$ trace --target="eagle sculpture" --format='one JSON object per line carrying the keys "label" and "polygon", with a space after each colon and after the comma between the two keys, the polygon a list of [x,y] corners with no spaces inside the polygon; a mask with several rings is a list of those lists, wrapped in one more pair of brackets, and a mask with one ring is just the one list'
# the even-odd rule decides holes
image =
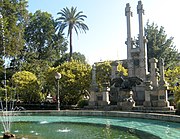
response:
{"label": "eagle sculpture", "polygon": [[112,86],[122,88],[120,89],[133,90],[131,89],[137,85],[139,85],[144,81],[142,79],[136,76],[134,77],[127,77],[125,78],[121,77],[112,79],[110,85]]}

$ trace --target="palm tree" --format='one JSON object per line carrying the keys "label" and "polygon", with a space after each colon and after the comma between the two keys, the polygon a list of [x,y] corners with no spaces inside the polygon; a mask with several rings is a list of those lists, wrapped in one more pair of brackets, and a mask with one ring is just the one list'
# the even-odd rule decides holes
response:
{"label": "palm tree", "polygon": [[67,8],[63,8],[60,12],[56,13],[60,15],[60,17],[56,19],[57,23],[58,23],[57,25],[57,29],[62,32],[67,26],[68,30],[68,36],[70,36],[70,53],[69,60],[71,60],[72,54],[72,34],[73,28],[78,36],[78,31],[83,32],[87,33],[86,32],[86,30],[90,30],[89,29],[87,25],[83,23],[85,17],[86,19],[87,17],[88,16],[81,14],[83,13],[82,11],[78,12],[77,11],[77,7],[71,7],[71,9],[69,9],[66,7]]}

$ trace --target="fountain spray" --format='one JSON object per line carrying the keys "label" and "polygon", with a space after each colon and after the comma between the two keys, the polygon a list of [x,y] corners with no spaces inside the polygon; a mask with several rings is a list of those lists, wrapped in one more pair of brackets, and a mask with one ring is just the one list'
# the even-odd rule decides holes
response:
{"label": "fountain spray", "polygon": [[[5,60],[4,65],[4,80],[3,85],[4,83],[5,97],[5,107],[3,107],[2,99],[1,101],[0,99],[1,103],[1,110],[2,112],[1,119],[4,130],[4,133],[3,138],[6,139],[11,138],[15,138],[15,136],[14,135],[10,133],[11,125],[12,118],[13,104],[12,106],[10,105],[9,111],[8,108],[8,98],[7,89],[7,85],[6,78],[7,80],[6,73],[6,61],[5,54],[6,56],[5,40],[4,29],[3,16],[1,12],[2,11],[2,7],[0,10],[1,29],[2,31],[2,40],[3,52],[3,56],[4,54],[3,59]],[[3,0],[2,1],[3,3]]]}

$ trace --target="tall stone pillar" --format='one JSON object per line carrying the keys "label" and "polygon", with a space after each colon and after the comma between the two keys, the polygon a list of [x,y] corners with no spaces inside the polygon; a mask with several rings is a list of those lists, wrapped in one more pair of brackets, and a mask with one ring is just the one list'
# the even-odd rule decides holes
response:
{"label": "tall stone pillar", "polygon": [[91,85],[93,88],[93,90],[96,86],[97,88],[96,75],[96,64],[93,64],[92,69],[92,80]]}
{"label": "tall stone pillar", "polygon": [[158,96],[158,106],[161,107],[169,107],[168,95],[167,91],[168,89],[168,85],[166,81],[165,82],[164,71],[164,60],[162,59],[160,59],[160,66],[159,64],[160,72],[160,79],[159,83]]}
{"label": "tall stone pillar", "polygon": [[131,77],[134,75],[133,68],[133,62],[131,54],[132,43],[131,32],[131,19],[132,15],[131,8],[129,3],[127,3],[126,6],[125,10],[125,14],[127,21],[127,41],[125,42],[127,46],[127,54],[128,68],[128,76]]}
{"label": "tall stone pillar", "polygon": [[167,84],[165,80],[164,73],[164,60],[162,59],[160,59],[160,66],[159,64],[160,72],[160,79],[159,83],[162,87],[163,86]]}
{"label": "tall stone pillar", "polygon": [[158,72],[157,65],[158,60],[154,58],[152,58],[149,60],[151,65],[151,69],[150,74],[151,72],[150,77],[151,82],[152,80],[152,85],[155,89],[156,88],[158,87],[158,83],[159,73],[158,74],[157,70]]}
{"label": "tall stone pillar", "polygon": [[143,106],[147,107],[151,107],[151,94],[153,89],[152,84],[152,82],[150,81],[146,81],[145,84],[145,100],[143,104]]}
{"label": "tall stone pillar", "polygon": [[112,62],[111,67],[112,65],[111,74],[111,79],[113,79],[117,77],[117,68],[118,64],[115,60],[115,62]]}
{"label": "tall stone pillar", "polygon": [[93,106],[97,105],[97,97],[96,93],[98,92],[98,86],[96,80],[96,65],[95,63],[92,67],[92,76],[91,89],[90,93],[89,106]]}
{"label": "tall stone pillar", "polygon": [[143,16],[144,12],[143,6],[141,1],[138,1],[137,10],[137,12],[139,20],[139,46],[140,50],[139,63],[140,70],[139,73],[140,73],[139,76],[141,78],[145,81],[146,80],[146,76],[148,72],[147,63],[147,55],[146,40],[144,34],[143,20]]}

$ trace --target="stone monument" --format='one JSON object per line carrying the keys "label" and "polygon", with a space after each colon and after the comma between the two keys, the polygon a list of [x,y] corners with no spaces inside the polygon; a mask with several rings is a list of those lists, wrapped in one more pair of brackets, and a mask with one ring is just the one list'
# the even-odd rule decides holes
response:
{"label": "stone monument", "polygon": [[[145,82],[146,80],[146,76],[148,72],[147,69],[147,50],[146,45],[147,41],[145,38],[144,33],[143,22],[143,18],[144,10],[141,1],[139,1],[137,7],[137,11],[139,19],[139,33],[138,38],[137,40],[133,40],[131,36],[131,24],[130,20],[132,15],[131,8],[129,3],[126,4],[125,13],[125,14],[127,21],[127,41],[125,42],[127,46],[127,54],[128,72],[128,76],[131,77],[138,76],[136,77],[142,78]],[[135,88],[139,91],[134,91],[134,100],[138,102],[136,103],[142,105],[142,104],[144,100],[145,84],[142,84],[138,86]]]}
{"label": "stone monument", "polygon": [[109,98],[109,86],[108,88],[109,84],[108,83],[104,83],[103,86],[103,90],[101,91],[99,91],[97,82],[96,81],[96,64],[94,64],[92,68],[92,78],[91,89],[89,103],[89,107],[95,108],[107,106],[110,103]]}
{"label": "stone monument", "polygon": [[167,96],[167,92],[168,86],[165,80],[164,75],[164,61],[161,59],[159,62],[159,70],[157,67],[158,60],[154,58],[150,59],[149,61],[151,65],[150,73],[148,72],[147,55],[147,41],[144,35],[143,18],[144,11],[142,2],[138,0],[137,11],[139,23],[139,30],[138,39],[132,39],[131,34],[131,19],[132,15],[131,8],[128,2],[126,5],[125,11],[125,15],[127,20],[127,41],[125,42],[127,46],[127,53],[128,73],[128,77],[134,77],[136,76],[143,79],[143,83],[140,85],[136,86],[132,89],[134,93],[133,97],[136,103],[136,104],[145,106],[146,107],[159,107],[160,109],[165,108],[169,108],[169,104]]}
{"label": "stone monument", "polygon": [[[111,80],[111,88],[110,95],[114,96],[113,97],[113,99],[109,99],[114,101],[112,102],[116,102],[117,108],[123,110],[132,110],[133,107],[135,107],[135,102],[133,98],[133,92],[132,88],[136,86],[136,85],[140,85],[143,81],[141,78],[135,77],[124,77],[120,76],[122,77],[117,77]],[[112,93],[115,92],[115,94]]]}
{"label": "stone monument", "polygon": [[156,71],[158,71],[157,64],[158,60],[154,58],[152,58],[151,60],[150,58],[151,68],[151,77],[150,75],[151,84],[146,84],[145,94],[145,98],[144,105],[146,107],[166,107],[170,108],[168,100],[167,89],[168,91],[168,85],[166,81],[165,82],[164,73],[164,60],[162,59],[160,59],[159,64],[160,62],[159,66],[160,70],[160,74]]}
{"label": "stone monument", "polygon": [[102,91],[99,91],[98,86],[96,80],[96,64],[93,65],[92,72],[92,78],[90,98],[89,102],[89,106],[95,107],[98,106],[107,106],[111,105],[116,106],[117,109],[127,110],[131,110],[135,108],[135,104],[140,106],[145,109],[158,110],[156,109],[163,110],[168,110],[173,109],[169,105],[167,94],[168,85],[165,80],[164,73],[164,63],[163,59],[159,59],[159,70],[157,65],[158,61],[157,59],[153,58],[149,60],[151,66],[150,71],[148,71],[147,54],[147,41],[144,35],[143,18],[144,11],[143,6],[141,1],[138,1],[137,10],[139,25],[139,33],[137,39],[132,39],[131,34],[131,19],[132,15],[131,8],[129,3],[126,4],[125,10],[125,14],[127,22],[127,39],[125,43],[127,46],[127,59],[128,77],[125,77],[118,74],[117,68],[118,64],[116,61],[112,62],[110,90],[109,89],[109,83],[104,83]]}

